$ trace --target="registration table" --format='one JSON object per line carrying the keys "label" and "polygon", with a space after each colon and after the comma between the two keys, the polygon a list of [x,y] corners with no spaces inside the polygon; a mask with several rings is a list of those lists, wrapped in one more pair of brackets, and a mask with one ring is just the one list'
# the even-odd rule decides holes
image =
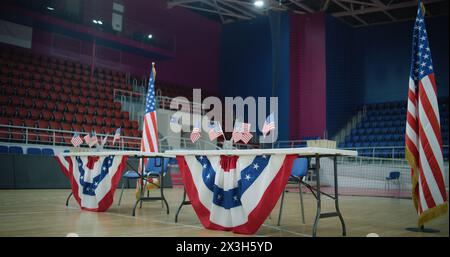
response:
{"label": "registration table", "polygon": [[159,159],[162,166],[159,174],[161,197],[153,197],[145,196],[145,190],[144,181],[146,177],[139,174],[140,194],[135,203],[132,213],[133,217],[139,203],[141,207],[143,201],[162,200],[167,208],[167,214],[169,214],[169,207],[164,195],[163,188],[164,177],[166,173],[164,165],[164,158],[168,158],[175,157],[166,154],[137,151],[100,151],[96,152],[78,152],[62,153],[56,156],[58,162],[64,174],[69,178],[72,189],[72,192],[67,199],[66,206],[72,194],[80,206],[83,210],[103,212],[107,210],[113,202],[113,198],[115,190],[121,178],[123,171],[128,164],[127,161],[130,157],[138,159],[142,165],[144,158],[152,158]]}
{"label": "registration table", "polygon": [[[339,217],[342,227],[342,235],[346,235],[345,223],[339,208],[337,172],[337,156],[356,156],[357,152],[353,151],[314,147],[306,147],[304,148],[265,149],[207,150],[172,150],[164,152],[172,156],[176,156],[182,175],[185,187],[183,199],[175,217],[176,223],[182,206],[191,203],[203,226],[208,229],[232,231],[236,233],[249,234],[254,234],[264,222],[276,204],[286,185],[291,173],[293,163],[296,158],[303,157],[315,159],[315,166],[314,170],[316,181],[315,187],[309,187],[317,201],[317,209],[314,221],[312,235],[316,237],[319,218]],[[334,163],[333,173],[335,186],[334,195],[327,194],[321,191],[320,172],[320,158],[329,157],[333,159]],[[332,198],[335,203],[335,212],[321,212],[321,199],[322,195]],[[190,200],[186,202],[186,193]]]}

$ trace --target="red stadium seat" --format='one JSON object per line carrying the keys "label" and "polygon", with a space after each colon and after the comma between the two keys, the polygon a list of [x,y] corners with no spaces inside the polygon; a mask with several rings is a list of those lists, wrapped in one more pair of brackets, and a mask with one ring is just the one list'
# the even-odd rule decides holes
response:
{"label": "red stadium seat", "polygon": [[26,127],[34,127],[32,128],[36,127],[36,125],[34,120],[25,120],[25,122],[24,122]]}
{"label": "red stadium seat", "polygon": [[73,121],[73,114],[68,112],[66,112],[65,114],[64,112],[64,116],[63,120],[68,123],[72,123]]}
{"label": "red stadium seat", "polygon": [[69,95],[68,95],[64,93],[63,93],[61,94],[60,95],[60,99],[62,103],[66,103],[69,102]]}
{"label": "red stadium seat", "polygon": [[122,113],[122,117],[123,119],[127,119],[128,121],[129,117],[129,112],[125,111],[123,112]]}
{"label": "red stadium seat", "polygon": [[30,113],[30,118],[34,120],[36,120],[40,118],[40,110],[34,109],[28,109],[29,115]]}
{"label": "red stadium seat", "polygon": [[139,123],[138,122],[133,120],[132,122],[131,120],[132,128],[137,130],[139,127]]}
{"label": "red stadium seat", "polygon": [[49,98],[50,96],[50,91],[54,90],[53,89],[53,86],[49,83],[44,83],[44,90],[49,94],[47,94]]}
{"label": "red stadium seat", "polygon": [[12,141],[17,142],[22,142],[24,139],[24,131],[22,129],[12,128],[14,129],[10,129],[10,133]]}
{"label": "red stadium seat", "polygon": [[7,105],[9,102],[9,97],[4,95],[0,95],[0,105]]}
{"label": "red stadium seat", "polygon": [[52,119],[52,113],[48,110],[44,110],[41,112],[41,116],[44,120],[48,121]]}
{"label": "red stadium seat", "polygon": [[115,127],[122,127],[122,120],[117,118],[116,117],[113,121],[114,128]]}
{"label": "red stadium seat", "polygon": [[54,121],[61,122],[63,118],[63,116],[62,112],[55,111],[54,113],[53,111],[53,117]]}
{"label": "red stadium seat", "polygon": [[118,102],[114,102],[114,109],[119,110],[120,110],[120,108],[122,105]]}
{"label": "red stadium seat", "polygon": [[63,86],[63,90],[64,94],[70,95],[72,92],[71,88],[69,86],[65,86],[64,88]]}
{"label": "red stadium seat", "polygon": [[79,88],[73,88],[72,91],[73,95],[78,96],[79,96],[81,92]]}
{"label": "red stadium seat", "polygon": [[107,102],[104,100],[99,100],[98,102],[98,106],[103,108],[106,107],[107,107]]}
{"label": "red stadium seat", "polygon": [[39,92],[35,89],[29,89],[28,92],[28,96],[31,98],[37,98],[39,94]]}
{"label": "red stadium seat", "polygon": [[79,97],[77,96],[71,95],[70,98],[70,102],[74,104],[78,104],[79,102]]}
{"label": "red stadium seat", "polygon": [[63,112],[65,111],[65,107],[66,107],[64,102],[58,102],[56,103],[55,104],[55,108],[56,106],[55,110],[62,113]]}
{"label": "red stadium seat", "polygon": [[62,135],[64,144],[68,145],[72,145],[71,140],[72,136],[67,134],[64,134]]}
{"label": "red stadium seat", "polygon": [[97,125],[103,125],[103,117],[95,116],[93,116],[93,123]]}
{"label": "red stadium seat", "polygon": [[94,107],[90,106],[87,108],[87,114],[92,115],[94,115],[96,113],[96,109]]}
{"label": "red stadium seat", "polygon": [[15,117],[17,112],[16,108],[12,106],[7,106],[5,110],[5,115],[8,117]]}
{"label": "red stadium seat", "polygon": [[28,118],[28,113],[27,109],[21,108],[19,108],[17,114],[18,117],[24,119]]}
{"label": "red stadium seat", "polygon": [[[92,129],[97,133],[104,134],[104,132],[103,127],[95,125],[91,127],[93,128]],[[100,138],[99,139],[100,141]]]}
{"label": "red stadium seat", "polygon": [[22,126],[24,125],[24,121],[21,119],[16,118],[12,118],[11,121],[11,125],[14,126]]}
{"label": "red stadium seat", "polygon": [[9,128],[4,127],[0,127],[0,140],[9,140],[10,138],[10,133],[8,129]]}
{"label": "red stadium seat", "polygon": [[114,110],[114,112],[113,113],[115,118],[117,119],[121,119],[122,118],[122,114],[120,110]]}
{"label": "red stadium seat", "polygon": [[26,89],[24,88],[17,88],[16,91],[17,95],[21,97],[24,97],[26,94]]}
{"label": "red stadium seat", "polygon": [[50,83],[52,79],[52,77],[48,75],[44,75],[43,80],[45,81],[43,82]]}
{"label": "red stadium seat", "polygon": [[79,132],[83,131],[82,130],[82,126],[78,124],[72,124],[73,130]]}
{"label": "red stadium seat", "polygon": [[86,124],[91,125],[93,124],[93,116],[91,115],[85,115],[84,118]]}
{"label": "red stadium seat", "polygon": [[43,100],[37,99],[34,101],[34,105],[36,109],[40,110],[44,108],[45,104],[45,102]]}
{"label": "red stadium seat", "polygon": [[60,130],[61,128],[60,124],[59,122],[51,121],[50,120],[49,125],[50,129],[56,130]]}
{"label": "red stadium seat", "polygon": [[48,122],[48,121],[43,120],[39,120],[37,121],[37,125],[40,129],[41,128],[47,129],[49,125]]}
{"label": "red stadium seat", "polygon": [[88,98],[89,106],[95,107],[99,104],[97,104],[98,100],[96,99],[90,98],[89,100]]}
{"label": "red stadium seat", "polygon": [[141,137],[141,135],[138,130],[134,130],[133,128],[132,133],[133,137]]}
{"label": "red stadium seat", "polygon": [[72,125],[69,123],[61,123],[62,130],[68,131],[72,131]]}
{"label": "red stadium seat", "polygon": [[[53,87],[53,91],[59,94],[59,93],[63,92],[63,87],[59,85],[54,85]],[[65,91],[64,93],[66,93]]]}
{"label": "red stadium seat", "polygon": [[104,108],[97,108],[96,112],[97,114],[97,116],[104,117],[105,116],[105,112],[106,112]]}
{"label": "red stadium seat", "polygon": [[[52,77],[55,73],[56,72],[52,69],[48,69],[46,70],[46,74],[48,74],[48,75],[44,75],[44,80],[48,82],[50,81],[50,77],[51,75]],[[47,81],[46,77],[47,77],[49,78]],[[49,74],[50,76],[48,76]]]}
{"label": "red stadium seat", "polygon": [[55,109],[55,102],[53,101],[47,101],[46,104],[46,109],[52,111]]}
{"label": "red stadium seat", "polygon": [[4,90],[6,95],[11,96],[15,95],[16,94],[16,90],[15,88],[11,86],[6,86]]}
{"label": "red stadium seat", "polygon": [[129,129],[133,128],[131,126],[131,122],[127,119],[125,119],[121,122],[123,123],[123,127],[127,128],[131,128]]}
{"label": "red stadium seat", "polygon": [[78,113],[76,114],[75,114],[74,118],[74,122],[78,124],[80,124],[84,123],[83,116],[83,115]]}
{"label": "red stadium seat", "polygon": [[54,102],[59,101],[60,98],[58,93],[54,92],[51,92],[50,95],[50,100]]}
{"label": "red stadium seat", "polygon": [[88,101],[87,98],[81,97],[79,99],[79,104],[84,106],[88,105]]}
{"label": "red stadium seat", "polygon": [[87,107],[86,109],[85,105],[79,105],[77,111],[78,114],[86,114],[87,112]]}
{"label": "red stadium seat", "polygon": [[11,96],[10,99],[11,99],[11,103],[10,104],[14,106],[19,107],[23,105],[23,98],[16,96]]}
{"label": "red stadium seat", "polygon": [[90,125],[85,124],[83,125],[82,126],[83,131],[87,133],[91,133],[92,131],[92,126]]}
{"label": "red stadium seat", "polygon": [[77,110],[75,105],[71,103],[68,103],[66,106],[66,111],[72,113],[76,112],[76,110]]}
{"label": "red stadium seat", "polygon": [[47,143],[52,142],[52,134],[47,133],[49,132],[43,131],[39,131],[38,137],[39,135],[39,141],[43,143]]}
{"label": "red stadium seat", "polygon": [[105,118],[104,118],[103,122],[105,127],[110,127],[114,126],[113,121],[111,118],[107,117]]}

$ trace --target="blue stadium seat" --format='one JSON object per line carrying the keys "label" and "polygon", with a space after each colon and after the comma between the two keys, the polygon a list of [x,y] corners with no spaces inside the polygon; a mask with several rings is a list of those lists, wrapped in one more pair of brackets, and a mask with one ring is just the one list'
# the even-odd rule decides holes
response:
{"label": "blue stadium seat", "polygon": [[23,154],[23,151],[22,147],[14,146],[10,146],[9,149],[9,153],[14,154]]}
{"label": "blue stadium seat", "polygon": [[32,155],[41,155],[42,153],[41,149],[37,148],[28,148],[27,150],[27,154]]}
{"label": "blue stadium seat", "polygon": [[8,146],[5,146],[1,145],[0,148],[0,153],[8,153]]}
{"label": "blue stadium seat", "polygon": [[53,149],[49,148],[43,148],[42,150],[42,154],[48,156],[54,156],[54,152]]}

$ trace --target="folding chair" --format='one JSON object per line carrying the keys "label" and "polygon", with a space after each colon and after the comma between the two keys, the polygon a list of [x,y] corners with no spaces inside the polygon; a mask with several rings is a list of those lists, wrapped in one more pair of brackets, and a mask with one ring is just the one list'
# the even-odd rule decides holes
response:
{"label": "folding chair", "polygon": [[[300,203],[302,219],[303,224],[305,224],[304,209],[303,201],[302,182],[303,178],[307,175],[308,171],[309,162],[307,158],[298,158],[294,161],[290,177],[289,176],[288,184],[286,185],[293,184],[298,184],[299,193],[300,199]],[[278,221],[277,225],[280,226],[284,201],[285,193],[288,190],[283,190],[283,192],[281,200]]]}

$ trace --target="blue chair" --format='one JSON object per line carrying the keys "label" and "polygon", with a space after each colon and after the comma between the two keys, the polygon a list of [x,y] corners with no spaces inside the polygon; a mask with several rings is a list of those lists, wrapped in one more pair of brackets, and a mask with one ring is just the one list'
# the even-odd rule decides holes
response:
{"label": "blue chair", "polygon": [[0,153],[8,153],[8,146],[0,146]]}
{"label": "blue chair", "polygon": [[400,172],[396,171],[391,171],[388,176],[388,177],[385,178],[385,188],[386,190],[386,185],[387,183],[387,188],[389,191],[389,186],[391,181],[393,182],[397,182],[399,186],[399,192],[401,189],[400,176]]}
{"label": "blue chair", "polygon": [[28,148],[26,152],[27,152],[28,155],[42,155],[42,153],[41,149],[37,148]]}
{"label": "blue chair", "polygon": [[[302,181],[304,177],[308,174],[309,164],[309,162],[307,158],[297,158],[294,162],[292,168],[291,174],[288,181],[288,184],[298,184],[299,194],[300,198],[300,202],[302,217],[302,221],[304,225],[305,223],[304,212],[303,197],[302,186]],[[279,215],[278,220],[278,226],[280,226],[281,222],[282,210],[283,208],[284,198],[286,190],[283,190],[282,198],[281,199]]]}
{"label": "blue chair", "polygon": [[12,154],[23,154],[23,150],[22,147],[14,146],[10,146],[9,149],[9,153]]}
{"label": "blue chair", "polygon": [[[143,177],[146,182],[148,178],[156,178],[160,179],[157,181],[161,182],[161,176],[165,176],[167,171],[167,169],[169,162],[169,158],[164,158],[164,163],[162,166],[161,164],[161,160],[158,158],[149,158],[147,164],[147,165],[144,171],[144,175]],[[123,174],[123,178],[126,179],[127,187],[130,187],[129,181],[139,179],[141,176],[137,171],[133,170],[128,170]],[[124,190],[124,186],[125,182],[123,182],[120,197],[118,202],[118,206],[120,206]],[[166,172],[162,175],[161,172],[163,167],[164,164],[164,169]],[[158,185],[154,184],[158,187],[163,187],[163,185]],[[147,196],[149,196],[149,190],[147,190]],[[149,182],[147,183],[151,183],[153,182]]]}
{"label": "blue chair", "polygon": [[42,150],[42,154],[46,156],[54,156],[54,152],[53,149],[49,148],[43,148]]}

